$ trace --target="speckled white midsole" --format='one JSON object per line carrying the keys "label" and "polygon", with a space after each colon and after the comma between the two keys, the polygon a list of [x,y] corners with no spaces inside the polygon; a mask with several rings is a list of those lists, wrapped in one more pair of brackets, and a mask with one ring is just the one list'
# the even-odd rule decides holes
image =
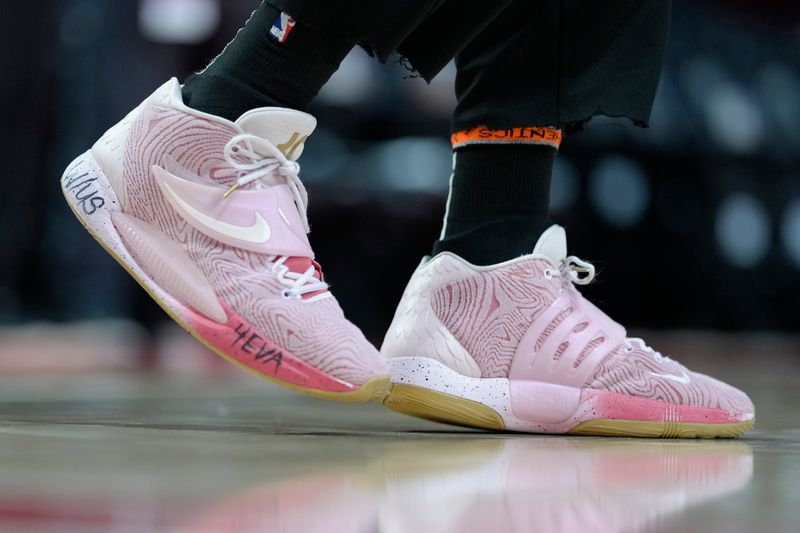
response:
{"label": "speckled white midsole", "polygon": [[[557,385],[530,382],[525,384],[540,389],[547,389],[547,394],[540,394],[533,403],[528,397],[521,397],[518,383],[512,384],[508,378],[473,378],[456,372],[437,360],[425,357],[400,357],[387,359],[392,383],[411,385],[443,393],[479,403],[495,411],[503,419],[505,427],[512,430],[563,433],[581,422],[574,415],[581,410],[577,400],[580,395],[580,390],[576,390],[575,403],[555,405],[553,398],[561,397],[565,388]],[[517,404],[516,409],[518,413],[521,405],[527,406],[524,420],[515,414],[515,407],[512,402]]]}

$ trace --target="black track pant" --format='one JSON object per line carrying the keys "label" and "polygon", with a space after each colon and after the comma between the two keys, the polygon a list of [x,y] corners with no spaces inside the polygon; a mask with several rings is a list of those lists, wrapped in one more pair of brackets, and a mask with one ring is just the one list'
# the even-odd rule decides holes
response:
{"label": "black track pant", "polygon": [[421,76],[430,81],[454,56],[458,71],[456,85],[458,104],[453,117],[453,132],[479,126],[502,128],[533,126],[577,127],[597,114],[626,117],[639,125],[646,125],[660,75],[669,26],[670,0],[492,0],[268,0],[273,4],[306,23],[357,41],[383,61],[396,52],[404,56]]}

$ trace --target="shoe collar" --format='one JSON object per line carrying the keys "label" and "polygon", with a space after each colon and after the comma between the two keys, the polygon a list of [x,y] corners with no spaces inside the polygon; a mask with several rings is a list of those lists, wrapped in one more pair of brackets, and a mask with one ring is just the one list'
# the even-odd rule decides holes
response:
{"label": "shoe collar", "polygon": [[531,260],[543,260],[557,268],[563,263],[567,255],[567,245],[565,229],[561,225],[553,224],[539,238],[531,254],[527,254],[503,262],[490,265],[476,265],[470,262],[454,253],[446,251],[432,256],[426,256],[422,258],[418,270],[441,260],[449,260],[456,261],[476,272],[485,272]]}
{"label": "shoe collar", "polygon": [[311,114],[292,109],[275,107],[256,108],[246,112],[234,122],[222,117],[197,110],[186,105],[183,100],[182,87],[176,78],[172,78],[154,93],[147,101],[152,104],[163,105],[180,111],[230,128],[234,135],[247,134],[262,138],[279,148],[291,160],[296,160],[301,154],[306,140],[316,128],[317,121]]}

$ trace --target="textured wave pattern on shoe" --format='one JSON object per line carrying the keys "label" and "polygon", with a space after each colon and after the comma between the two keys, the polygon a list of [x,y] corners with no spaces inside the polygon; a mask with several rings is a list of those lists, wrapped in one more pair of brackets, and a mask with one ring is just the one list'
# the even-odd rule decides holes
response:
{"label": "textured wave pattern on shoe", "polygon": [[481,372],[474,359],[451,333],[442,324],[435,314],[431,301],[435,289],[443,284],[473,274],[464,263],[445,256],[418,268],[412,277],[403,295],[381,348],[381,353],[388,358],[397,357],[420,356],[429,357],[466,376],[479,377]]}
{"label": "textured wave pattern on shoe", "polygon": [[225,309],[228,319],[223,325],[191,312],[187,313],[187,322],[205,339],[213,346],[238,362],[260,373],[279,378],[284,381],[302,387],[331,392],[351,392],[356,386],[343,382],[297,358],[283,347],[279,346],[267,339],[261,338],[247,321],[229,309]]}
{"label": "textured wave pattern on shoe", "polygon": [[125,177],[129,200],[128,213],[154,225],[174,241],[182,244],[224,302],[271,340],[290,351],[301,360],[341,380],[358,385],[373,377],[388,372],[385,363],[376,350],[353,324],[346,320],[336,300],[332,298],[311,302],[283,299],[280,295],[284,288],[269,270],[268,256],[229,247],[194,229],[170,208],[154,180],[151,171],[152,165],[164,165],[164,154],[169,154],[181,166],[198,175],[207,175],[213,178],[224,165],[222,157],[225,144],[236,132],[227,126],[172,109],[151,106],[144,109],[132,127],[126,152]]}
{"label": "textured wave pattern on shoe", "polygon": [[690,371],[675,361],[669,359],[656,357],[653,353],[641,348],[635,348],[631,353],[622,348],[602,361],[587,386],[593,389],[612,391],[617,393],[675,404],[708,408],[718,408],[734,414],[742,415],[744,419],[753,413],[753,405],[744,393],[729,385],[708,376]]}
{"label": "textured wave pattern on shoe", "polygon": [[267,273],[268,266],[266,258],[220,246],[212,249],[190,246],[190,254],[197,257],[222,299],[276,343],[290,351],[300,359],[329,374],[350,383],[360,385],[376,375],[386,375],[388,368],[373,346],[366,340],[360,330],[346,319],[336,299],[332,297],[313,302],[273,297],[284,289],[276,277]]}
{"label": "textured wave pattern on shoe", "polygon": [[180,111],[154,106],[147,106],[132,124],[125,156],[124,179],[128,201],[126,212],[155,225],[171,239],[184,244],[198,233],[181,218],[168,204],[152,177],[152,166],[165,164],[164,157],[168,153],[181,166],[199,175],[210,175],[213,179],[216,169],[225,167],[223,155],[225,143],[238,132],[230,128]]}
{"label": "textured wave pattern on shoe", "polygon": [[475,359],[481,371],[481,375],[486,378],[507,377],[511,366],[511,362],[522,338],[536,318],[559,296],[556,284],[545,281],[542,272],[548,266],[541,261],[530,260],[470,276],[445,284],[435,291],[432,302],[435,314]]}

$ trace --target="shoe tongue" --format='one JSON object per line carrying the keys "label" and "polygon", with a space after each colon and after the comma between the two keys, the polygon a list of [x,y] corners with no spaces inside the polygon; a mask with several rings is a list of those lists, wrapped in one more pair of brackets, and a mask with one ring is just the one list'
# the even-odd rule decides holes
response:
{"label": "shoe tongue", "polygon": [[[285,108],[268,107],[254,109],[244,114],[235,122],[244,132],[265,139],[277,147],[291,160],[296,160],[302,153],[306,139],[312,133],[316,126],[316,120],[312,115],[299,111]],[[259,152],[259,146],[254,146],[255,151]]]}
{"label": "shoe tongue", "polygon": [[533,253],[538,255],[542,255],[548,257],[557,265],[565,259],[567,254],[567,247],[566,234],[563,227],[554,224],[547,229],[540,237],[534,248]]}
{"label": "shoe tongue", "polygon": [[322,276],[317,264],[310,257],[302,257],[294,256],[289,258],[283,263],[288,267],[290,271],[300,274],[303,274],[309,267],[313,266],[315,267],[314,278],[321,281]]}

